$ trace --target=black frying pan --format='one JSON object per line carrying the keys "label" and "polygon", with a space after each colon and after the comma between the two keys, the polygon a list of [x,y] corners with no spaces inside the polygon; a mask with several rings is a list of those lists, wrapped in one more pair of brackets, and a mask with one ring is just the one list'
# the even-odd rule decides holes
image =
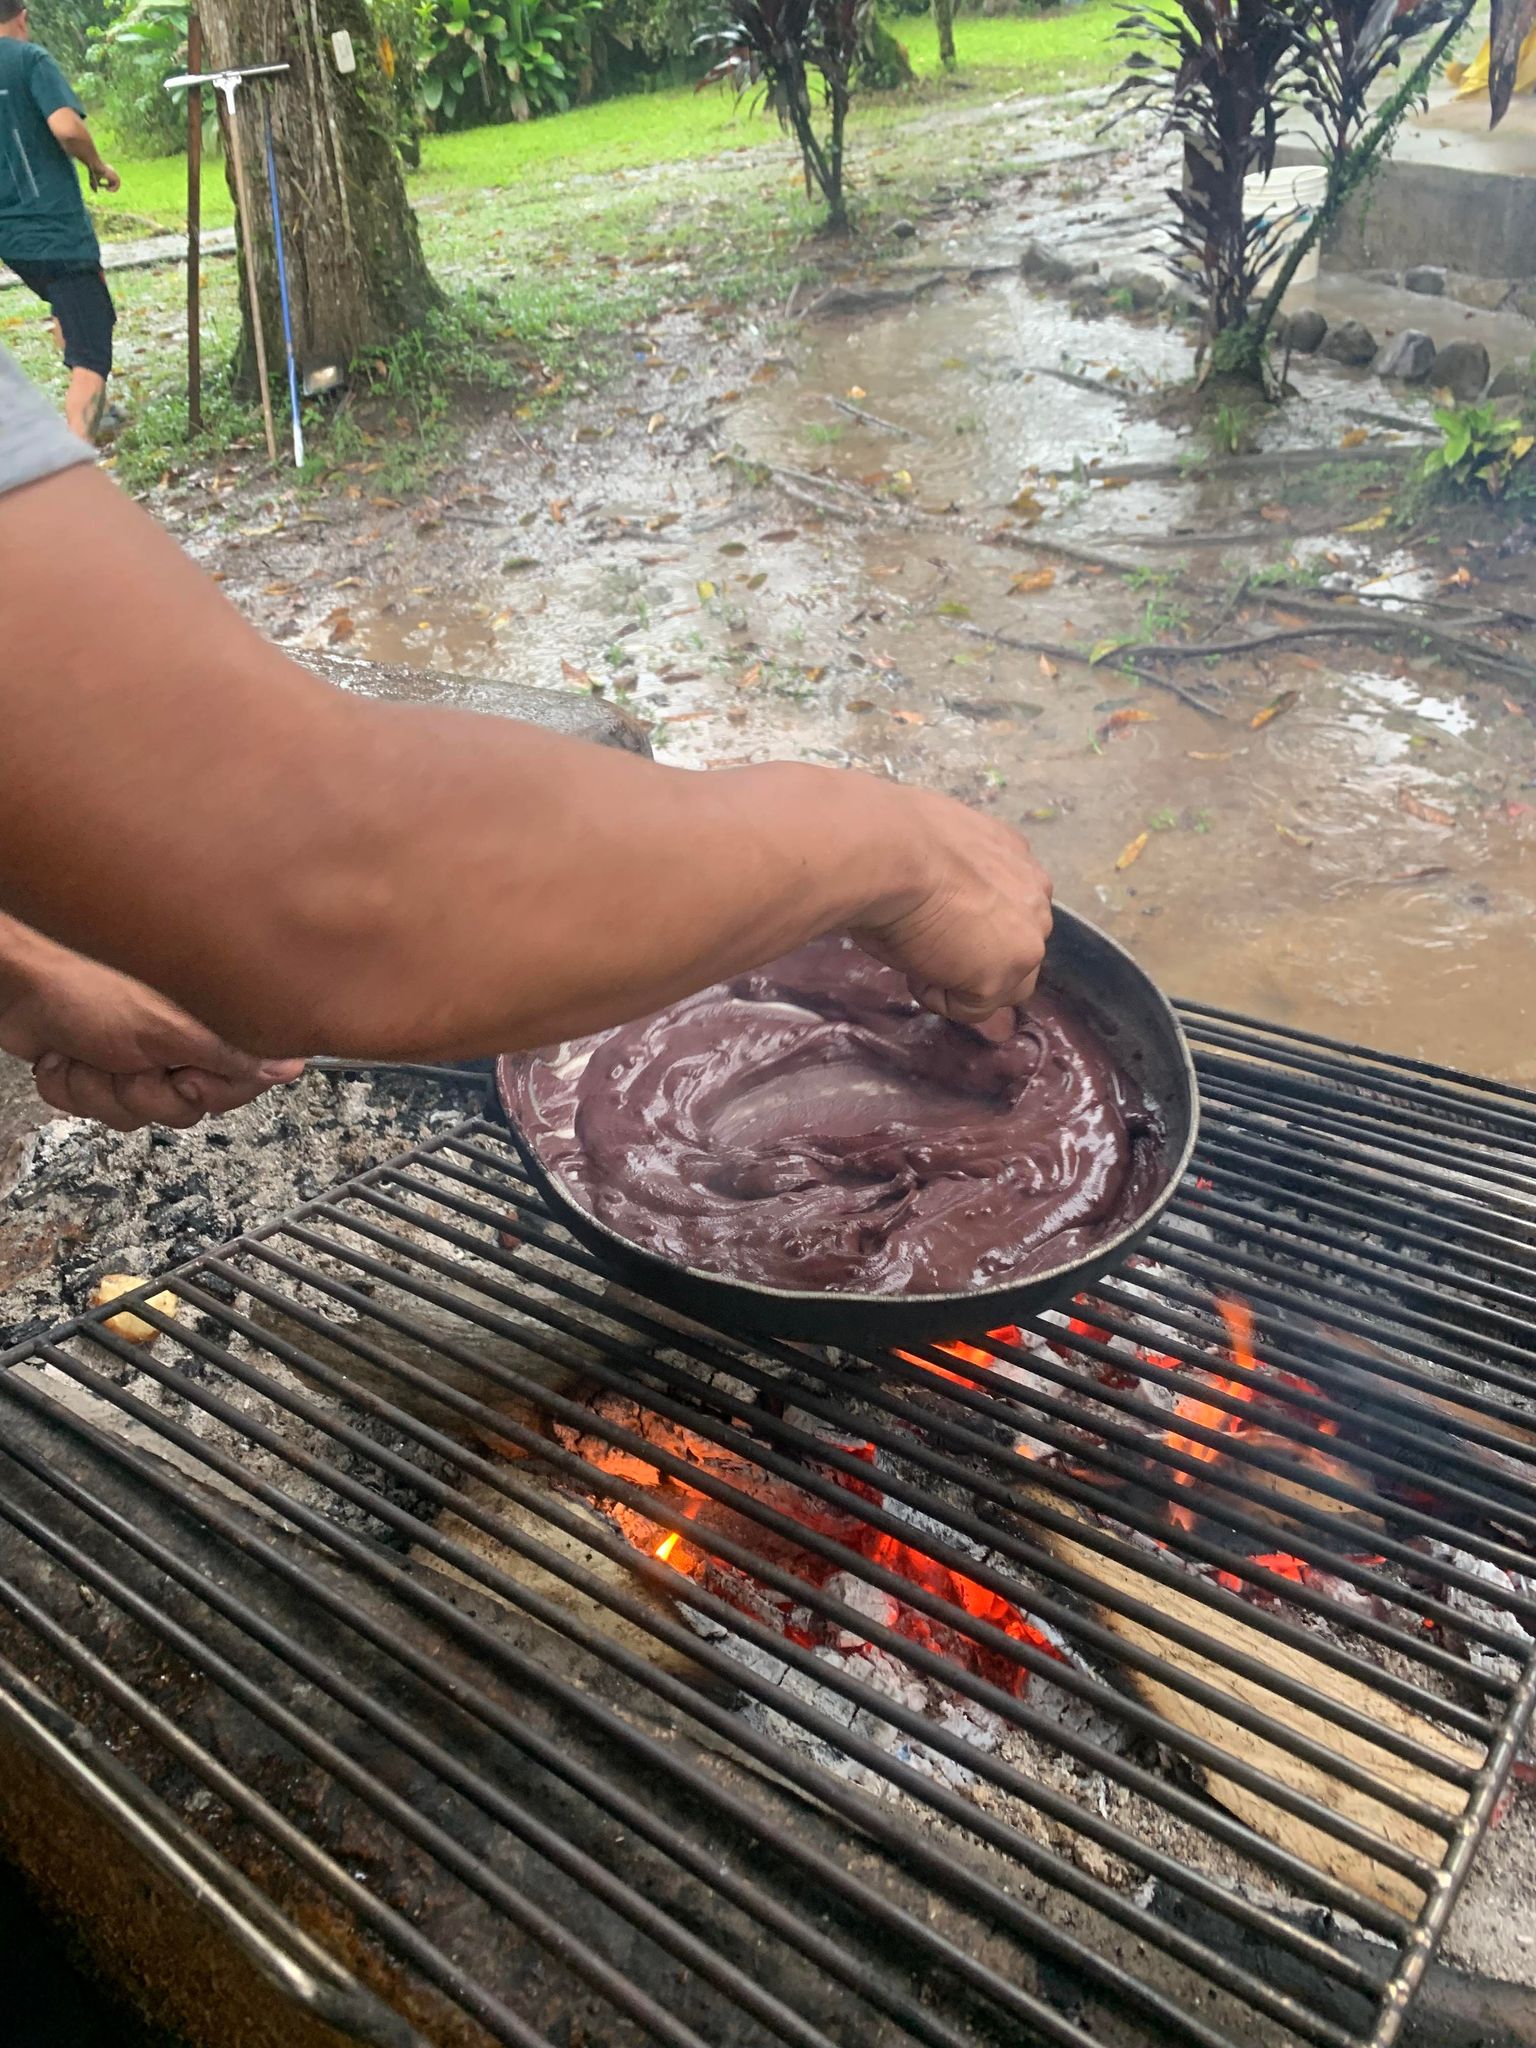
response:
{"label": "black frying pan", "polygon": [[1028,1279],[961,1295],[828,1293],[780,1289],[679,1265],[618,1235],[580,1204],[543,1163],[512,1114],[515,1076],[534,1054],[504,1055],[497,1065],[497,1089],[515,1145],[553,1216],[626,1282],[662,1303],[702,1322],[760,1335],[848,1346],[911,1343],[928,1339],[975,1337],[1069,1298],[1096,1280],[1145,1238],[1170,1200],[1189,1162],[1198,1128],[1198,1093],[1193,1065],[1178,1017],[1153,983],[1125,951],[1086,922],[1058,908],[1042,981],[1089,1016],[1122,1068],[1139,1084],[1162,1126],[1163,1175],[1144,1211],[1098,1247],[1090,1257],[1036,1273]]}

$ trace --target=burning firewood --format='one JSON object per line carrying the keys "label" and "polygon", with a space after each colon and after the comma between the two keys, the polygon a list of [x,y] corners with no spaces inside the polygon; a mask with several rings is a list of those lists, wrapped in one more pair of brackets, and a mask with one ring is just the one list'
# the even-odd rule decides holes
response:
{"label": "burning firewood", "polygon": [[[1149,1604],[1170,1621],[1200,1632],[1213,1644],[1210,1658],[1170,1639],[1157,1628],[1106,1606],[1094,1607],[1095,1617],[1129,1646],[1151,1654],[1250,1708],[1258,1708],[1383,1782],[1455,1817],[1465,1807],[1465,1792],[1226,1667],[1225,1658],[1243,1654],[1455,1764],[1477,1766],[1482,1752],[1357,1679],[1081,1543],[1042,1524],[1038,1535],[1059,1561],[1099,1580],[1106,1588]],[[1435,1866],[1443,1856],[1443,1841],[1410,1818],[1141,1671],[1124,1669],[1123,1681],[1135,1695],[1176,1727],[1220,1746],[1226,1753]],[[1201,1771],[1209,1795],[1261,1835],[1357,1891],[1406,1916],[1415,1917],[1423,1904],[1421,1892],[1406,1877],[1215,1771]]]}
{"label": "burning firewood", "polygon": [[[467,1549],[521,1586],[547,1599],[611,1644],[636,1654],[658,1668],[710,1688],[717,1683],[694,1662],[626,1616],[458,1516],[445,1513],[437,1523],[437,1533]],[[672,1604],[645,1586],[631,1567],[507,1498],[481,1481],[461,1481],[463,1492],[475,1505],[598,1580],[604,1588],[637,1600],[669,1619],[676,1619]],[[503,1599],[465,1572],[420,1545],[412,1553],[413,1561],[459,1580],[487,1599]],[[560,1509],[582,1521],[590,1521],[595,1535],[614,1536],[612,1525],[594,1511],[563,1494],[559,1498]]]}

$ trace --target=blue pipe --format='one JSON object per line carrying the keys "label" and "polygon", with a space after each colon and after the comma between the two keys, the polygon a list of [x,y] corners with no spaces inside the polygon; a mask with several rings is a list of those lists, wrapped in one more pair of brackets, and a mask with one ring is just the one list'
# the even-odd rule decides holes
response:
{"label": "blue pipe", "polygon": [[281,211],[276,170],[273,130],[269,108],[265,116],[265,146],[276,261],[287,362],[295,466],[302,468],[305,455],[301,416],[299,382],[295,354],[283,239]]}

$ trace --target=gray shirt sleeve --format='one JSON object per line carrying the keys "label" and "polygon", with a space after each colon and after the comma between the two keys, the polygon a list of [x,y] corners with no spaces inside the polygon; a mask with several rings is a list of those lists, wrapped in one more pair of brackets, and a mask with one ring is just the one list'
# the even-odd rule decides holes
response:
{"label": "gray shirt sleeve", "polygon": [[0,495],[93,458],[92,450],[73,435],[21,371],[4,347],[0,344]]}

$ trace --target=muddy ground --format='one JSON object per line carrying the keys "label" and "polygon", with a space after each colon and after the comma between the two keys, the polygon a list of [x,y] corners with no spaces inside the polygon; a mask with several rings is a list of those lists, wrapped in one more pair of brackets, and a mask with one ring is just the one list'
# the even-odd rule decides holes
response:
{"label": "muddy ground", "polygon": [[1030,239],[1079,261],[1145,268],[1166,165],[1154,145],[1106,146],[1094,107],[997,107],[999,176],[989,195],[919,220],[912,238],[826,256],[831,305],[812,288],[752,316],[686,299],[633,336],[629,372],[526,422],[511,401],[480,417],[429,499],[400,503],[374,494],[366,474],[319,501],[186,478],[154,507],[265,633],[290,645],[617,695],[650,723],[658,756],[691,767],[791,756],[844,763],[949,790],[1026,827],[1068,902],[1123,940],[1170,990],[1514,1080],[1536,1083],[1536,670],[1536,531],[1511,504],[1489,518],[1437,512],[1401,525],[1425,430],[1424,403],[1327,363],[1294,364],[1295,397],[1267,412],[1213,399],[1201,415],[1175,399],[1194,361],[1188,329],[1083,282],[1087,308],[1020,273]]}

